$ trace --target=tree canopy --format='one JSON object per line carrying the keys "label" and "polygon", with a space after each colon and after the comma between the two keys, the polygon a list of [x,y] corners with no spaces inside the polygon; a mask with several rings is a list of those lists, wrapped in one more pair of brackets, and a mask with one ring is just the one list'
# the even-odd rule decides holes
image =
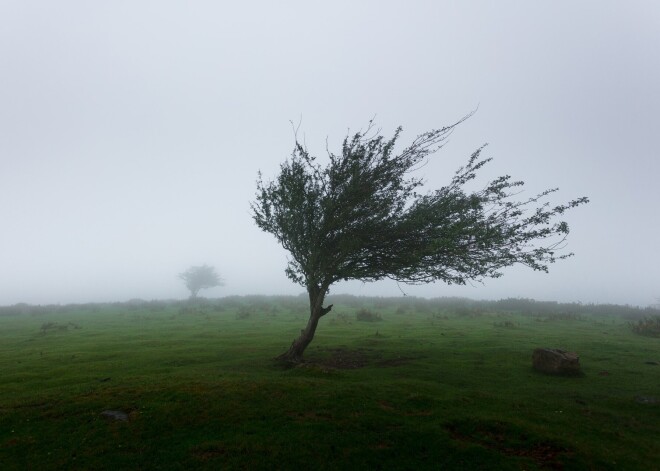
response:
{"label": "tree canopy", "polygon": [[186,286],[190,291],[190,298],[192,299],[196,298],[200,290],[224,285],[224,283],[220,277],[216,272],[214,267],[206,265],[200,266],[193,266],[178,275],[184,282]]}
{"label": "tree canopy", "polygon": [[[274,235],[291,256],[285,272],[289,278],[307,288],[310,298],[310,317],[312,338],[319,318],[331,310],[322,306],[324,297],[332,283],[343,280],[375,281],[387,278],[407,283],[426,283],[436,281],[463,284],[468,281],[501,276],[503,268],[516,264],[523,264],[535,270],[547,271],[550,264],[573,254],[561,252],[569,231],[568,223],[555,219],[566,211],[588,201],[585,196],[553,207],[543,199],[558,189],[550,189],[527,199],[515,200],[523,183],[507,175],[494,179],[477,191],[467,191],[466,186],[491,159],[482,157],[484,147],[478,148],[443,188],[421,194],[423,180],[412,175],[443,143],[459,123],[419,135],[410,145],[396,153],[396,145],[402,130],[398,128],[390,139],[386,139],[370,125],[367,129],[345,137],[340,154],[328,153],[328,162],[322,166],[297,139],[291,157],[282,164],[277,179],[265,182],[259,174],[256,199],[252,204],[253,217],[258,227]],[[284,358],[300,360],[309,339],[301,343],[296,340]]]}

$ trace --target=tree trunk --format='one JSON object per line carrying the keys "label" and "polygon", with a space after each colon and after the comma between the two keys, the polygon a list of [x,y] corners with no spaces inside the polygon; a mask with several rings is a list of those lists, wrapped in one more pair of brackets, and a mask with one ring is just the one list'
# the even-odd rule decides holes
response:
{"label": "tree trunk", "polygon": [[277,360],[288,363],[299,363],[303,361],[303,353],[312,340],[314,336],[319,320],[332,309],[332,305],[324,308],[322,306],[328,287],[309,286],[308,290],[310,306],[310,316],[306,328],[302,330],[299,337],[295,339],[289,348],[286,352],[277,357]]}

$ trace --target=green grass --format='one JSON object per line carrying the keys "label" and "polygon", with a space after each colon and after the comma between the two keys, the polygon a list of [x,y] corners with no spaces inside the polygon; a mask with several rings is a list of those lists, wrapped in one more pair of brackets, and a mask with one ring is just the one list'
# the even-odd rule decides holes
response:
{"label": "green grass", "polygon": [[[639,397],[660,399],[660,339],[634,334],[627,319],[616,316],[533,315],[442,310],[422,306],[401,309],[391,302],[350,306],[337,301],[334,311],[322,320],[316,338],[306,353],[308,365],[282,370],[272,359],[284,350],[306,322],[297,298],[246,298],[220,304],[194,307],[133,305],[73,307],[41,315],[40,310],[0,316],[0,470],[103,469],[491,469],[660,469],[660,403],[639,401]],[[579,352],[584,376],[558,377],[537,374],[531,368],[531,353],[535,347],[554,347]],[[383,317],[380,322],[357,322],[355,313],[363,306]],[[100,415],[103,410],[121,410],[129,414],[129,422],[109,421]]]}

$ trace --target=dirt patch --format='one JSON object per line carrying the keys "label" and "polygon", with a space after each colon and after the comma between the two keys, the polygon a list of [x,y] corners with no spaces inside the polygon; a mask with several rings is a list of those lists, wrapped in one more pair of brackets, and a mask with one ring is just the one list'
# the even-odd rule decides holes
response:
{"label": "dirt patch", "polygon": [[572,453],[569,449],[562,445],[540,437],[536,437],[512,425],[501,422],[479,421],[471,421],[453,422],[445,426],[450,433],[453,439],[471,442],[489,448],[494,449],[506,455],[522,457],[532,459],[543,469],[565,469],[561,459],[568,456]]}
{"label": "dirt patch", "polygon": [[393,412],[396,410],[395,409],[391,403],[387,401],[382,400],[377,402],[380,408],[388,412]]}
{"label": "dirt patch", "polygon": [[129,416],[126,412],[118,410],[104,410],[99,414],[104,418],[111,421],[118,421],[129,422]]}
{"label": "dirt patch", "polygon": [[340,348],[333,348],[325,350],[331,354],[328,357],[320,359],[312,360],[312,362],[327,367],[341,369],[356,369],[365,367],[372,361],[379,358],[381,355],[371,349],[363,348],[354,349]]}
{"label": "dirt patch", "polygon": [[405,365],[415,360],[423,358],[423,356],[413,356],[409,357],[401,356],[399,357],[391,358],[379,360],[376,364],[376,366],[383,367],[393,367]]}
{"label": "dirt patch", "polygon": [[332,420],[333,416],[328,412],[306,411],[295,411],[287,412],[287,416],[298,422],[314,421],[325,420]]}
{"label": "dirt patch", "polygon": [[[378,367],[393,367],[405,365],[414,360],[424,358],[420,356],[400,356],[392,358],[383,358],[382,354],[374,349],[370,348],[361,348],[351,349],[344,347],[328,348],[316,350],[315,355],[307,357],[304,363],[308,366],[317,366],[322,368],[339,369],[357,369],[372,365]],[[319,354],[324,356],[319,358]]]}
{"label": "dirt patch", "polygon": [[198,460],[203,461],[209,461],[223,456],[227,454],[227,450],[222,444],[218,443],[206,443],[193,447],[191,451],[193,456]]}

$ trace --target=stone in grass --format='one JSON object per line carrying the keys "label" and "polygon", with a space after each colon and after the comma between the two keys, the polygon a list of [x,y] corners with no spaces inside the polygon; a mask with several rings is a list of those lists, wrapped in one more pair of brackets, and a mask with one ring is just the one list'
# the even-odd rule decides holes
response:
{"label": "stone in grass", "polygon": [[100,415],[109,420],[114,420],[128,422],[129,418],[128,414],[122,411],[112,410],[103,410]]}
{"label": "stone in grass", "polygon": [[547,374],[570,375],[574,375],[580,373],[579,356],[575,353],[559,349],[543,348],[538,348],[533,351],[532,360],[534,369]]}
{"label": "stone in grass", "polygon": [[637,403],[644,404],[656,404],[660,401],[655,397],[649,396],[645,396],[637,395],[639,396],[635,396],[635,400]]}

